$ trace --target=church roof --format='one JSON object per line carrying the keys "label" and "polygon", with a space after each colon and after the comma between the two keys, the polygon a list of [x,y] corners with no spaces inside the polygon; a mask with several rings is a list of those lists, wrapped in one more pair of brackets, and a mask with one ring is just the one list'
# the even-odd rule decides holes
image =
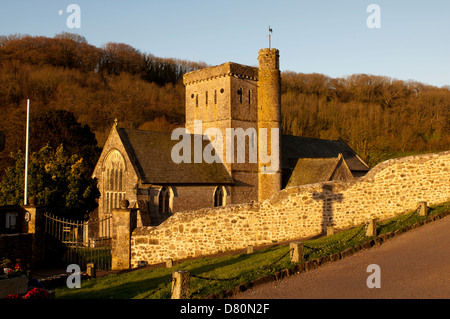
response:
{"label": "church roof", "polygon": [[[158,132],[117,128],[117,131],[138,174],[144,183],[161,184],[189,184],[193,183],[198,184],[219,184],[232,183],[233,181],[226,168],[222,163],[215,163],[209,164],[203,161],[200,163],[194,163],[193,159],[188,163],[175,163],[171,157],[172,149],[180,140],[171,140],[171,132]],[[203,148],[210,143],[209,141],[203,141]],[[191,149],[194,150],[193,141],[194,136],[192,134]]]}
{"label": "church roof", "polygon": [[287,135],[283,135],[281,143],[282,153],[282,169],[293,169],[296,165],[298,159],[309,158],[327,159],[328,158],[334,160],[341,154],[342,154],[351,172],[359,171],[366,172],[370,170],[368,166],[343,140],[329,140],[303,137]]}
{"label": "church roof", "polygon": [[[341,155],[336,158],[302,158],[298,159],[297,163],[291,175],[288,183],[286,187],[303,185],[316,183],[329,181],[333,175],[342,157]],[[347,173],[351,176],[351,172]]]}

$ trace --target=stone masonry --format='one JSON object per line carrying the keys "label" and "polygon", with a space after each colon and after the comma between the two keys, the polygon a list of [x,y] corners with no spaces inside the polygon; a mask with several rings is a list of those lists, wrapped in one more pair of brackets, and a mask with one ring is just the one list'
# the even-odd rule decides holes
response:
{"label": "stone masonry", "polygon": [[430,205],[450,201],[450,151],[441,153],[421,155],[389,160],[379,164],[364,177],[348,181],[336,181],[292,187],[282,190],[263,202],[257,203],[241,204],[176,213],[159,226],[153,227],[138,227],[132,232],[130,249],[131,267],[137,267],[139,261],[145,261],[151,264],[161,263],[169,258],[174,260],[211,254],[245,248],[249,245],[260,245],[312,236],[323,233],[329,225],[339,229],[363,224],[370,218],[385,219],[417,208],[420,201],[425,201]]}

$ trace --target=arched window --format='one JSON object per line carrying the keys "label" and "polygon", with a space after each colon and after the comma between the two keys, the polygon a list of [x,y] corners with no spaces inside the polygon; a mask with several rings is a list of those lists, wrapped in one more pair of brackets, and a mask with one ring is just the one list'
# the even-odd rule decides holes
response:
{"label": "arched window", "polygon": [[225,192],[223,187],[221,186],[220,186],[216,188],[214,195],[214,207],[219,207],[224,206],[225,202],[224,197],[225,199]]}
{"label": "arched window", "polygon": [[159,204],[159,213],[171,213],[172,209],[171,210],[172,198],[172,193],[169,187],[163,187],[160,191],[158,200]]}
{"label": "arched window", "polygon": [[112,210],[120,207],[120,203],[125,197],[124,181],[123,181],[125,169],[125,164],[124,159],[120,152],[116,150],[112,150],[107,156],[104,162],[103,168],[104,170],[103,176],[104,196],[103,200],[104,208],[104,212],[112,212]]}

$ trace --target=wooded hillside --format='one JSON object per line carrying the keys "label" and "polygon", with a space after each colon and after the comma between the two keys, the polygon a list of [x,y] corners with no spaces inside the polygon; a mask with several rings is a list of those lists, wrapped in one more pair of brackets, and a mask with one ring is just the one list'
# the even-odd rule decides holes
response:
{"label": "wooded hillside", "polygon": [[[0,155],[4,157],[13,151],[25,148],[25,129],[26,99],[32,99],[32,119],[44,112],[62,110],[71,112],[82,125],[88,125],[101,148],[115,118],[120,119],[120,125],[125,127],[169,131],[184,124],[184,88],[181,81],[183,73],[208,66],[204,63],[166,58],[159,58],[147,53],[143,53],[124,43],[108,43],[100,48],[90,45],[83,37],[73,34],[63,33],[52,38],[13,35],[0,37],[0,131],[4,131],[7,139],[6,148]],[[319,74],[305,74],[290,72],[282,72],[282,92],[283,134],[330,139],[342,138],[364,159],[372,165],[394,153],[438,151],[450,149],[450,88],[439,88],[415,82],[406,82],[384,77],[361,74],[335,79]],[[36,145],[37,150],[44,145]]]}

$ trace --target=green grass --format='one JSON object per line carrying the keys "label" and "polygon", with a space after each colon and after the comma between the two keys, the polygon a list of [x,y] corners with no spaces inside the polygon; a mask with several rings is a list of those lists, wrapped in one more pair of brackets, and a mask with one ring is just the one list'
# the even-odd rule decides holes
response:
{"label": "green grass", "polygon": [[[178,264],[171,268],[163,268],[141,269],[120,273],[83,281],[80,289],[63,287],[55,289],[56,298],[76,299],[80,298],[97,299],[111,298],[116,299],[161,299],[170,298],[172,273],[176,270],[185,270],[191,272],[190,287],[190,298],[204,298],[211,294],[223,295],[224,291],[233,289],[240,284],[251,281],[266,275],[274,274],[284,269],[292,267],[289,258],[289,245],[279,245],[274,247],[262,249],[250,254],[239,254],[216,257],[208,257],[186,261]],[[342,231],[332,236],[304,241],[305,260],[311,260],[337,253],[371,239],[365,236],[364,225]],[[377,234],[384,234],[416,223],[427,218],[414,211],[377,223]],[[450,202],[430,207],[428,217],[450,210]],[[191,275],[217,279],[231,279],[229,280],[207,280],[194,277]]]}
{"label": "green grass", "polygon": [[106,269],[111,266],[111,247],[105,246],[101,247],[97,247],[93,248],[87,247],[76,248],[75,251],[84,261],[86,263],[92,262],[97,264],[100,269]]}
{"label": "green grass", "polygon": [[117,299],[170,298],[172,273],[176,270],[186,270],[195,275],[199,275],[203,277],[223,279],[236,278],[232,280],[220,281],[212,281],[191,277],[191,298],[198,298],[204,297],[210,294],[233,288],[241,283],[249,281],[281,270],[289,267],[289,257],[287,256],[271,267],[263,268],[281,257],[289,251],[289,246],[279,246],[279,247],[263,249],[252,254],[228,255],[220,257],[203,258],[188,261],[178,264],[171,268],[164,268],[142,269],[118,274],[114,274],[99,278],[83,281],[81,289],[69,289],[65,287],[55,289],[56,298],[112,298]]}
{"label": "green grass", "polygon": [[385,221],[379,223],[377,230],[378,234],[385,234],[400,229],[404,227],[413,225],[419,222],[423,221],[428,218],[445,212],[450,211],[450,202],[432,206],[428,208],[428,217],[421,216],[415,211],[407,213]]}

